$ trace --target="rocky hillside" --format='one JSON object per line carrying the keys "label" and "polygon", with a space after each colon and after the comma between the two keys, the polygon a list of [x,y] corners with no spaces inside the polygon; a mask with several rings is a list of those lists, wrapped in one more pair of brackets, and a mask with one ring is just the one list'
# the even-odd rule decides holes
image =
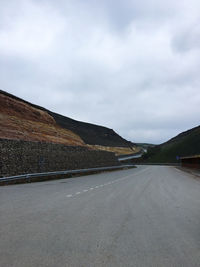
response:
{"label": "rocky hillside", "polygon": [[175,137],[166,142],[162,144],[148,149],[148,153],[144,156],[144,159],[149,162],[172,163],[173,163],[177,162],[179,157],[188,156],[199,154],[200,154],[200,126],[199,126],[197,127],[196,127],[181,133]]}
{"label": "rocky hillside", "polygon": [[72,119],[52,112],[46,109],[30,103],[6,92],[0,90],[0,138],[5,139],[9,139],[31,141],[37,141],[79,146],[86,146],[90,149],[94,149],[112,151],[118,154],[125,154],[137,152],[137,147],[121,137],[111,129],[104,127],[78,121]]}

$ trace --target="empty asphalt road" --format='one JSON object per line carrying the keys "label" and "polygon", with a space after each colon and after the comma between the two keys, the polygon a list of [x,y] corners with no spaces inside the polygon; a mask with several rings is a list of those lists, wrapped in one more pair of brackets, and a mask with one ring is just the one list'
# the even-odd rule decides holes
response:
{"label": "empty asphalt road", "polygon": [[38,183],[0,187],[0,267],[38,267],[48,266],[53,267],[78,266],[89,267],[120,266],[153,267],[164,266],[187,267],[200,266],[200,181],[191,175],[172,167],[152,166],[139,166],[138,168],[121,171],[110,172],[76,178]]}

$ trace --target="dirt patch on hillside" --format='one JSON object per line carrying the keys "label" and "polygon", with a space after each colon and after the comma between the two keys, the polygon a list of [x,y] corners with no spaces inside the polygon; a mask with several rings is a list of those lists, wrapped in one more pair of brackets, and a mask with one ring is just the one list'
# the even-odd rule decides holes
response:
{"label": "dirt patch on hillside", "polygon": [[54,119],[47,112],[33,107],[25,103],[5,95],[0,94],[0,138],[20,140],[31,141],[37,141],[57,143],[69,145],[76,145],[83,146],[85,145],[82,139],[76,134],[69,130],[64,129],[57,125]]}

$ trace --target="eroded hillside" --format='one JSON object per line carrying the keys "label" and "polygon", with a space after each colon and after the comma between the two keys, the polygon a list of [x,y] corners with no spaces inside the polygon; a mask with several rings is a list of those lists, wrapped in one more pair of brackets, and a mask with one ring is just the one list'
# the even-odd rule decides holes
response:
{"label": "eroded hillside", "polygon": [[81,146],[85,145],[82,139],[76,134],[71,131],[58,126],[52,116],[51,116],[45,111],[36,108],[22,101],[16,99],[4,94],[0,93],[0,138],[11,139],[16,139],[30,141],[39,141],[57,143],[69,145],[77,145]]}
{"label": "eroded hillside", "polygon": [[138,153],[138,147],[124,139],[111,129],[101,126],[74,120],[70,118],[52,112],[46,109],[30,103],[6,92],[0,90],[0,138],[5,139],[46,142],[62,144],[73,146],[84,146],[91,150],[101,150],[113,152],[117,155],[124,154]]}

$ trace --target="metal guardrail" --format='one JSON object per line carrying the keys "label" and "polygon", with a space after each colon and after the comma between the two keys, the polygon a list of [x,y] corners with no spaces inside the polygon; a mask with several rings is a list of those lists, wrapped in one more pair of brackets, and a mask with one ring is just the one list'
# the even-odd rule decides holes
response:
{"label": "metal guardrail", "polygon": [[134,165],[145,165],[160,166],[181,166],[181,164],[179,163],[151,163],[139,162],[135,162]]}
{"label": "metal guardrail", "polygon": [[141,158],[143,154],[134,154],[134,155],[123,157],[118,157],[118,161],[125,161],[131,159]]}
{"label": "metal guardrail", "polygon": [[15,181],[23,179],[27,181],[28,181],[32,178],[37,177],[45,177],[59,175],[64,175],[77,174],[94,172],[99,171],[120,169],[125,168],[132,167],[135,165],[130,165],[131,164],[127,165],[113,166],[108,167],[104,167],[92,168],[75,170],[57,171],[53,172],[35,173],[19,175],[15,176],[6,177],[0,178],[0,183],[3,182]]}

